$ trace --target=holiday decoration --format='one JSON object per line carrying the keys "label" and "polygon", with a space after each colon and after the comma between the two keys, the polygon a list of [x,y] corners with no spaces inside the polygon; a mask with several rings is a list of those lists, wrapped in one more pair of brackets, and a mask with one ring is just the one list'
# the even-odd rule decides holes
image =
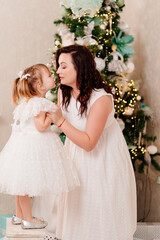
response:
{"label": "holiday decoration", "polygon": [[124,0],[117,0],[117,4],[119,8],[120,7],[124,6]]}
{"label": "holiday decoration", "polygon": [[54,132],[58,134],[62,133],[61,128],[60,128],[57,126],[53,124],[54,125],[51,125],[50,129]]}
{"label": "holiday decoration", "polygon": [[160,176],[158,176],[156,181],[159,186],[160,184]]}
{"label": "holiday decoration", "polygon": [[141,100],[141,96],[139,94],[136,99],[138,100],[136,101],[140,101]]}
{"label": "holiday decoration", "polygon": [[54,94],[50,91],[48,91],[45,96],[48,100],[54,101],[56,99],[56,95]]}
{"label": "holiday decoration", "polygon": [[121,129],[123,132],[124,127],[125,129],[125,124],[122,119],[118,118],[117,117],[117,122],[118,122]]}
{"label": "holiday decoration", "polygon": [[126,70],[127,75],[128,74],[132,72],[133,72],[135,67],[134,68],[134,63],[128,60],[128,61],[125,62]]}
{"label": "holiday decoration", "polygon": [[[130,28],[127,23],[120,20],[120,13],[123,9],[125,5],[124,0],[71,0],[62,0],[61,3],[63,7],[62,19],[57,20],[54,22],[57,26],[57,33],[55,34],[54,43],[50,65],[51,73],[56,73],[54,54],[58,48],[72,44],[79,44],[88,47],[92,53],[94,55],[97,69],[101,74],[102,78],[110,85],[114,98],[115,116],[122,130],[127,143],[134,169],[140,172],[144,172],[145,167],[149,167],[151,163],[157,170],[160,170],[160,166],[157,162],[157,158],[160,154],[157,149],[153,144],[157,137],[148,135],[147,130],[147,122],[151,119],[152,111],[149,107],[145,105],[143,96],[139,94],[140,82],[129,78],[129,74],[134,71],[135,66],[132,60],[132,55],[134,54],[134,50],[132,46],[129,45],[133,43],[134,37],[128,33],[130,33]],[[58,89],[58,81],[56,78],[56,87],[50,92],[56,94]],[[65,136],[62,132],[60,136],[64,143]],[[55,126],[52,126],[53,130],[56,131]]]}
{"label": "holiday decoration", "polygon": [[117,51],[121,53],[123,57],[124,55],[125,57],[125,55],[130,58],[131,58],[133,53],[134,53],[134,51],[132,47],[127,45],[128,44],[132,43],[134,39],[134,38],[130,35],[123,36],[122,33],[124,32],[120,31],[119,31],[118,35],[112,38],[112,43],[117,46]]}
{"label": "holiday decoration", "polygon": [[125,107],[124,111],[124,115],[132,115],[134,110],[133,108],[129,107]]}
{"label": "holiday decoration", "polygon": [[151,162],[151,158],[150,154],[146,151],[144,154],[144,158],[146,162],[146,164],[150,166]]}
{"label": "holiday decoration", "polygon": [[102,71],[105,67],[105,63],[104,59],[95,57],[96,66],[97,70]]}
{"label": "holiday decoration", "polygon": [[126,33],[124,34],[129,34],[130,30],[130,29],[127,23],[126,23],[122,21],[123,22],[119,22],[118,24],[118,28],[119,27],[121,31],[122,29],[122,32]]}
{"label": "holiday decoration", "polygon": [[117,49],[116,45],[112,45],[112,50],[113,52],[109,55],[112,56],[112,60],[109,62],[108,67],[108,71],[110,71],[114,72],[118,75],[119,75],[124,72],[126,72],[128,68],[127,67],[124,63],[123,58],[123,57],[120,53],[116,51],[116,47]]}
{"label": "holiday decoration", "polygon": [[147,147],[147,149],[148,153],[153,155],[153,154],[157,153],[158,150],[156,146],[155,145],[151,145]]}
{"label": "holiday decoration", "polygon": [[77,17],[84,16],[82,15],[88,14],[92,16],[97,12],[95,11],[98,11],[101,6],[101,5],[103,1],[104,0],[79,0],[81,1],[77,0],[61,0],[61,5],[66,7],[67,8],[71,8],[73,12],[73,14]]}

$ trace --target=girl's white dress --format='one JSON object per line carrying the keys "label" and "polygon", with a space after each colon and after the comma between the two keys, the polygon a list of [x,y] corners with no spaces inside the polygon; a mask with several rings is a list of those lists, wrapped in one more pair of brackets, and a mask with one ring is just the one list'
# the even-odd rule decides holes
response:
{"label": "girl's white dress", "polygon": [[[75,165],[79,175],[81,187],[64,195],[59,203],[59,210],[60,208],[58,219],[57,237],[64,240],[131,240],[136,229],[136,224],[137,220],[136,215],[137,211],[136,206],[136,189],[134,173],[127,145],[124,138],[121,130],[117,121],[114,117],[114,107],[107,120],[105,127],[99,140],[95,147],[92,151],[88,152],[74,144],[72,141],[67,138],[66,141],[65,146],[68,153]],[[75,127],[82,131],[85,131],[87,119],[87,117],[78,115],[78,110],[80,105],[72,96],[67,112],[64,108],[62,108],[63,116]],[[88,115],[91,107],[97,99],[107,94],[103,88],[92,92],[89,104],[88,105]]]}
{"label": "girl's white dress", "polygon": [[34,122],[34,116],[36,116],[42,111],[46,112],[49,111],[55,111],[57,108],[55,104],[45,98],[33,97],[27,102],[24,98],[22,101],[15,109],[13,113],[14,121],[12,128],[12,133],[8,141],[0,154],[0,192],[15,195],[21,195],[38,196],[52,192],[56,194],[59,194],[63,192],[68,192],[80,184],[73,164],[68,157],[61,141],[57,134],[52,132],[49,127],[43,132],[39,132],[36,128]]}

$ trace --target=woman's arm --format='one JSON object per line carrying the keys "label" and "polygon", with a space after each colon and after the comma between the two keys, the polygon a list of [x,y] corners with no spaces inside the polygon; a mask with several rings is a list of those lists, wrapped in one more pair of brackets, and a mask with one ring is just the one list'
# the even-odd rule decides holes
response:
{"label": "woman's arm", "polygon": [[[113,107],[111,96],[103,96],[98,99],[95,102],[91,108],[88,117],[85,132],[81,131],[74,127],[67,121],[66,121],[62,124],[61,129],[71,141],[80,147],[86,150],[86,151],[90,151],[94,148],[98,141],[101,135],[105,125],[108,117]],[[55,124],[58,125],[62,122],[64,118],[63,117],[60,109],[53,113],[47,113],[47,116],[50,117]]]}
{"label": "woman's arm", "polygon": [[59,86],[58,93],[58,99],[57,106],[60,107],[60,100],[61,90]]}
{"label": "woman's arm", "polygon": [[52,122],[50,118],[47,117],[46,113],[41,111],[38,115],[34,117],[34,122],[36,127],[38,131],[42,132],[46,130],[49,126],[51,123]]}

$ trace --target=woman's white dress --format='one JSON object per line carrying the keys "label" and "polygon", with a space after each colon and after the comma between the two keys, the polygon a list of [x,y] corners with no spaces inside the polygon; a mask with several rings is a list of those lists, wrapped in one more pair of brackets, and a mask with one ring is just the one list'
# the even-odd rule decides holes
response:
{"label": "woman's white dress", "polygon": [[[63,195],[59,204],[59,217],[57,232],[57,237],[63,240],[128,240],[133,239],[133,234],[136,229],[137,216],[136,199],[136,189],[134,173],[127,145],[124,138],[121,130],[117,121],[114,117],[114,107],[107,120],[105,127],[97,144],[93,150],[88,152],[74,144],[72,141],[67,138],[65,144],[66,149],[70,157],[74,163],[78,172],[81,186],[73,191]],[[67,112],[63,106],[63,116],[75,127],[82,131],[85,131],[87,119],[87,117],[82,117],[77,113],[80,105],[72,96]],[[97,99],[107,94],[104,89],[93,90],[88,107],[88,114],[91,107]]]}
{"label": "woman's white dress", "polygon": [[42,111],[46,112],[49,111],[55,111],[57,108],[55,104],[45,98],[33,97],[27,102],[24,98],[21,102],[15,109],[13,113],[14,121],[12,128],[12,133],[8,141],[0,154],[0,192],[15,195],[20,195],[39,196],[50,193],[61,194],[61,193],[70,191],[80,184],[73,164],[68,157],[66,153],[63,145],[58,135],[54,133],[48,128],[43,132],[39,132],[35,126],[34,121],[34,116],[36,116]]}

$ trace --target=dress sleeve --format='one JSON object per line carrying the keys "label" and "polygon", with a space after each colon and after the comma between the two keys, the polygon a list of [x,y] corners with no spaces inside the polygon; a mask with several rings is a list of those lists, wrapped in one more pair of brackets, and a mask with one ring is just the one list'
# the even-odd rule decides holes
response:
{"label": "dress sleeve", "polygon": [[56,104],[45,98],[37,97],[32,97],[28,102],[24,102],[24,101],[17,106],[13,113],[13,116],[14,120],[21,120],[19,121],[23,122],[27,120],[32,117],[37,116],[41,111],[46,112],[53,112],[57,110],[57,108]]}
{"label": "dress sleeve", "polygon": [[107,95],[111,96],[113,105],[114,107],[114,103],[112,94],[108,93],[103,89],[97,89],[93,91],[91,95],[89,106],[91,107],[97,99],[103,96],[107,96]]}

